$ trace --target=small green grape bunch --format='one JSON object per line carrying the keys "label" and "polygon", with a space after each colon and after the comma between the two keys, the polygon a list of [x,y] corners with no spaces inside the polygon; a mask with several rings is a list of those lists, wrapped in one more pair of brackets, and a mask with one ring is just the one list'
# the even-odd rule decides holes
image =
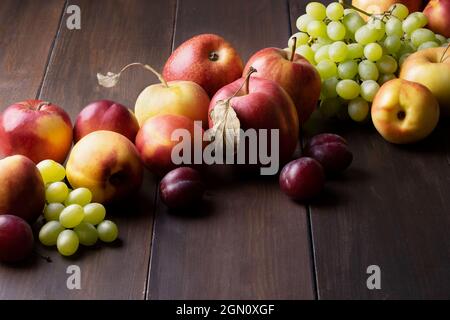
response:
{"label": "small green grape bunch", "polygon": [[86,246],[91,246],[97,243],[98,239],[104,242],[112,242],[117,239],[119,231],[116,224],[109,220],[105,220],[106,210],[102,204],[98,203],[91,203],[92,199],[92,192],[87,188],[79,188],[71,190],[64,181],[66,175],[65,168],[60,164],[52,160],[45,160],[36,165],[46,185],[45,195],[46,199],[46,205],[43,211],[43,215],[46,222],[41,228],[39,232],[39,238],[41,243],[46,246],[52,246],[56,245],[57,249],[61,255],[70,256],[76,253],[80,244]]}

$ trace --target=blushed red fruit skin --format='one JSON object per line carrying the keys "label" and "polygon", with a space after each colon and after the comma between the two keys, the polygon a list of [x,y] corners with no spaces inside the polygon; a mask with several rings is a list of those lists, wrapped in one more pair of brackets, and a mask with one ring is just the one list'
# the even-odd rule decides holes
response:
{"label": "blushed red fruit skin", "polygon": [[347,141],[343,138],[334,134],[321,134],[312,138],[310,142],[306,146],[304,154],[309,157],[313,158],[320,162],[327,173],[337,173],[342,171],[349,167],[354,157],[348,147]]}
{"label": "blushed red fruit skin", "polygon": [[316,68],[312,65],[301,55],[295,54],[293,61],[289,61],[289,53],[282,49],[276,48],[265,48],[254,54],[247,63],[243,72],[244,77],[247,74],[250,67],[254,67],[257,71],[251,77],[259,77],[275,81],[290,95],[296,107],[300,124],[305,123],[317,106],[320,95],[321,87],[321,80]]}
{"label": "blushed red fruit skin", "polygon": [[139,130],[139,125],[135,116],[127,107],[112,101],[106,100],[99,100],[91,103],[84,108],[79,114],[76,119],[74,127],[74,141],[78,142],[81,138],[94,131],[104,130],[113,131],[123,135],[134,143],[136,135]]}
{"label": "blushed red fruit skin", "polygon": [[[261,78],[251,78],[249,84],[249,93],[247,94],[241,91],[236,97],[232,98],[230,102],[240,121],[241,129],[246,130],[252,128],[257,130],[260,129],[279,129],[279,143],[280,163],[287,162],[291,157],[297,146],[299,131],[299,127],[297,113],[293,101],[283,88],[273,81]],[[224,100],[232,96],[240,87],[245,79],[241,78],[219,90],[211,101],[209,109],[209,115],[219,100]],[[214,124],[209,117],[209,127],[212,128]],[[268,132],[268,138],[270,141],[270,132]]]}
{"label": "blushed red fruit skin", "polygon": [[[46,159],[52,159],[62,164],[66,158],[72,144],[72,125],[69,115],[61,108],[53,104],[44,105],[38,111],[36,107],[42,100],[27,100],[12,105],[7,108],[0,115],[0,159],[9,156],[19,154],[27,157],[36,163]],[[53,128],[43,128],[51,125]]]}
{"label": "blushed red fruit skin", "polygon": [[198,171],[189,167],[181,167],[171,171],[162,179],[159,187],[161,200],[170,208],[184,208],[192,206],[200,202],[203,196],[205,189],[201,176]]}
{"label": "blushed red fruit skin", "polygon": [[[243,68],[243,63],[240,57],[234,48],[226,40],[219,36],[214,34],[202,34],[194,37],[181,44],[172,54],[167,61],[163,70],[163,76],[166,81],[183,80],[187,80],[195,82],[201,86],[208,94],[211,97],[222,87],[241,77]],[[209,57],[212,52],[217,52],[219,56],[219,60],[215,61],[211,61]]]}
{"label": "blushed red fruit skin", "polygon": [[16,262],[24,259],[29,256],[33,248],[34,238],[31,228],[26,221],[19,217],[11,215],[0,215],[0,261],[5,262]]}
{"label": "blushed red fruit skin", "polygon": [[320,193],[324,186],[325,180],[325,173],[320,163],[312,158],[306,157],[300,158],[290,162],[283,168],[280,174],[279,181],[280,187],[283,192],[291,198],[299,201],[311,199]]}
{"label": "blushed red fruit skin", "polygon": [[428,20],[427,28],[431,29],[433,32],[438,33],[448,38],[450,37],[450,0],[431,0],[425,8],[423,12]]}

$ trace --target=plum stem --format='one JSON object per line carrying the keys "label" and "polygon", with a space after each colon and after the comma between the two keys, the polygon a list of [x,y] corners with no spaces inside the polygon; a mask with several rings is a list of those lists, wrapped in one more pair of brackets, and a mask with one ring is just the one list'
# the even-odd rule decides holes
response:
{"label": "plum stem", "polygon": [[450,46],[450,42],[445,49],[440,59],[440,63],[444,62],[445,58],[444,60],[444,57],[446,54]]}
{"label": "plum stem", "polygon": [[42,101],[36,106],[36,110],[39,110],[37,111],[41,110],[42,107],[50,105],[51,103],[47,101]]}
{"label": "plum stem", "polygon": [[298,38],[294,37],[292,39],[294,42],[292,47],[290,61],[292,62],[294,59],[296,47],[297,39]]}

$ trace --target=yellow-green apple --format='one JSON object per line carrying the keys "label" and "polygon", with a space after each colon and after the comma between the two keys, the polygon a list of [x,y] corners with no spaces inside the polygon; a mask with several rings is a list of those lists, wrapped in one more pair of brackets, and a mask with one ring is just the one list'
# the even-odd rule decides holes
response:
{"label": "yellow-green apple", "polygon": [[0,215],[7,214],[18,216],[32,224],[41,214],[45,204],[45,188],[43,180],[34,162],[22,155],[13,155],[0,160]]}
{"label": "yellow-green apple", "polygon": [[138,97],[135,106],[135,113],[141,127],[146,120],[156,115],[171,114],[185,116],[194,121],[202,121],[203,125],[207,126],[208,113],[208,108],[210,100],[207,94],[200,85],[191,81],[182,81],[180,80],[151,85],[144,89]]}
{"label": "yellow-green apple", "polygon": [[9,106],[0,116],[0,158],[12,155],[19,154],[24,155],[36,163],[46,159],[51,159],[60,163],[64,162],[72,144],[72,126],[69,115],[61,108],[51,103],[39,100],[27,100]]}
{"label": "yellow-green apple", "polygon": [[312,65],[301,55],[288,53],[286,50],[275,48],[267,48],[259,51],[253,55],[247,63],[243,74],[247,74],[251,66],[258,71],[251,76],[259,77],[275,81],[290,95],[296,107],[300,124],[302,124],[306,122],[316,107],[320,96],[321,86],[321,80],[316,68]]}
{"label": "yellow-green apple", "polygon": [[[243,130],[251,129],[279,129],[279,156],[280,162],[284,162],[290,159],[297,146],[299,130],[299,124],[294,102],[284,89],[274,81],[266,79],[246,76],[248,77],[239,79],[219,90],[211,100],[210,109],[210,114],[215,107],[218,101],[231,98],[230,105],[234,110],[240,122],[240,125]],[[210,129],[215,125],[210,117]],[[244,82],[246,82],[245,86],[243,87]]]}
{"label": "yellow-green apple", "polygon": [[428,20],[427,28],[448,38],[450,38],[450,0],[431,0],[425,8],[423,12]]}
{"label": "yellow-green apple", "polygon": [[88,134],[95,131],[104,130],[113,131],[122,134],[134,143],[135,137],[139,129],[139,125],[136,118],[131,110],[121,104],[107,100],[99,100],[91,103],[84,108],[79,114],[76,119],[74,127],[74,141],[77,142],[82,138]]}
{"label": "yellow-green apple", "polygon": [[441,110],[441,114],[445,116],[450,116],[450,50],[445,52],[446,48],[439,47],[441,48],[431,48],[419,51],[409,56],[402,65],[399,77],[411,81],[420,83],[426,86],[438,100]]}
{"label": "yellow-green apple", "polygon": [[194,37],[181,44],[172,54],[164,66],[163,75],[167,81],[182,80],[193,81],[200,85],[208,94],[211,97],[222,87],[241,77],[242,73],[243,65],[242,61],[236,50],[226,40],[219,36],[214,34],[202,34]]}
{"label": "yellow-green apple", "polygon": [[66,172],[67,178],[72,188],[86,187],[93,193],[93,202],[106,203],[121,200],[137,191],[140,187],[143,177],[143,166],[138,153],[134,145],[129,139],[122,135],[112,131],[101,130],[92,132],[81,139],[73,148],[69,156],[66,168]]}
{"label": "yellow-green apple", "polygon": [[[422,0],[353,0],[352,5],[360,9],[369,13],[373,13],[378,14],[388,11],[391,6],[396,3],[401,3],[408,7],[410,13],[413,12],[420,11],[422,4]],[[366,15],[362,14],[361,15],[366,21],[368,18]]]}
{"label": "yellow-green apple", "polygon": [[394,79],[385,83],[378,91],[373,101],[371,110],[372,120],[374,125],[377,130],[387,141],[398,144],[412,143],[420,140],[428,136],[437,125],[439,118],[439,106],[437,101],[429,89],[420,84],[402,79]]}
{"label": "yellow-green apple", "polygon": [[[136,146],[143,161],[147,168],[152,172],[160,176],[164,175],[181,164],[175,164],[172,159],[172,149],[181,142],[186,143],[190,143],[181,139],[172,138],[172,135],[176,129],[186,129],[189,135],[191,150],[193,153],[195,150],[195,139],[199,139],[201,147],[203,144],[203,128],[188,117],[177,115],[167,114],[153,117],[147,120],[141,128],[136,137]],[[191,160],[193,158],[191,153]]]}

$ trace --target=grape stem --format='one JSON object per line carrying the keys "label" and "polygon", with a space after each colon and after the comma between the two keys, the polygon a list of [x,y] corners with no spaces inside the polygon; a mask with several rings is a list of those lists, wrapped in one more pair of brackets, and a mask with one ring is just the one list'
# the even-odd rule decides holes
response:
{"label": "grape stem", "polygon": [[295,42],[294,43],[292,47],[290,61],[292,62],[294,59],[296,47],[297,39],[298,38],[294,37],[291,39]]}
{"label": "grape stem", "polygon": [[446,54],[450,46],[450,43],[449,43],[443,53],[440,59],[440,63],[444,62],[448,57],[447,56],[444,60],[444,57]]}
{"label": "grape stem", "polygon": [[372,14],[365,11],[351,4],[347,3],[346,4],[343,0],[339,0],[339,3],[345,7],[348,8],[352,9],[361,13],[371,18]]}

